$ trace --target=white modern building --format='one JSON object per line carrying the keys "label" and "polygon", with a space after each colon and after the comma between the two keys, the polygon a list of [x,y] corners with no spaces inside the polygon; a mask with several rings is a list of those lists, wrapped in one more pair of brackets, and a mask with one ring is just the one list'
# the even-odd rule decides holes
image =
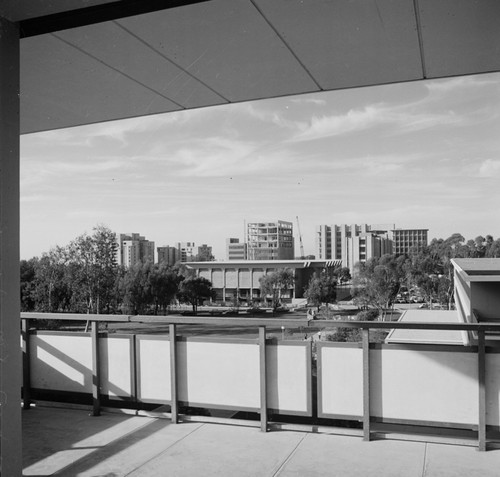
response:
{"label": "white modern building", "polygon": [[292,222],[279,220],[271,222],[266,222],[248,223],[247,228],[247,249],[248,259],[253,260],[290,260],[294,258],[294,247],[293,226]]}
{"label": "white modern building", "polygon": [[316,229],[316,255],[318,259],[335,259],[342,260],[343,266],[348,267],[352,271],[356,263],[379,257],[385,254],[392,254],[399,255],[406,254],[413,250],[421,249],[428,244],[427,229],[397,229],[394,224],[377,224],[373,225],[363,224],[355,224],[349,225],[343,224],[341,225],[319,225]]}
{"label": "white modern building", "polygon": [[226,238],[226,260],[247,260],[247,244],[240,242],[240,238]]}

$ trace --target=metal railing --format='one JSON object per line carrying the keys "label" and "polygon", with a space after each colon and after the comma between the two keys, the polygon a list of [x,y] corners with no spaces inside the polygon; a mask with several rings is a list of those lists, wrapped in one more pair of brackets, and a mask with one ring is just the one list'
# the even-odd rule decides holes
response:
{"label": "metal railing", "polygon": [[423,330],[449,330],[474,332],[478,339],[470,348],[477,353],[478,403],[477,441],[479,450],[485,451],[487,446],[486,423],[486,332],[500,332],[500,323],[442,323],[364,321],[314,320],[307,318],[287,318],[209,317],[169,315],[165,316],[131,315],[52,314],[40,313],[21,313],[23,346],[24,348],[23,405],[26,410],[30,405],[30,359],[29,355],[30,321],[37,320],[86,321],[91,323],[92,357],[92,414],[98,416],[101,410],[99,336],[99,323],[151,323],[169,325],[170,350],[171,400],[171,419],[175,424],[179,418],[176,342],[178,337],[178,325],[200,325],[242,327],[255,327],[258,334],[260,369],[260,426],[263,433],[268,430],[267,384],[266,367],[266,345],[268,328],[299,328],[305,330],[315,328],[327,329],[344,328],[356,328],[361,330],[362,336],[361,342],[363,367],[363,414],[362,419],[363,439],[369,441],[372,436],[372,417],[370,413],[371,394],[370,389],[370,377],[371,373],[370,350],[374,348],[370,340],[370,330],[390,330],[394,329]]}

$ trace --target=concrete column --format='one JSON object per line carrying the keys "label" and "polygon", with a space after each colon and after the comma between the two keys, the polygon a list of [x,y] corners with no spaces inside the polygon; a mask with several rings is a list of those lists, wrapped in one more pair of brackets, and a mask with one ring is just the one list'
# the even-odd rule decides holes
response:
{"label": "concrete column", "polygon": [[22,359],[20,344],[20,268],[19,243],[20,236],[19,211],[19,137],[20,133],[19,116],[19,26],[0,17],[0,440],[0,474],[7,476],[22,475],[21,405]]}

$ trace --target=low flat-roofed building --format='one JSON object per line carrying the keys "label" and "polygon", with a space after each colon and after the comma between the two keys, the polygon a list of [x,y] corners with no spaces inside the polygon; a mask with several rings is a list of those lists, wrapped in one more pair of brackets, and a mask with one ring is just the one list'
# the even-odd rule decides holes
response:
{"label": "low flat-roofed building", "polygon": [[[427,344],[436,344],[465,345],[469,344],[469,340],[467,331],[457,330],[441,330],[419,329],[392,329],[385,340],[386,343],[393,344],[410,344],[414,343]],[[399,319],[400,322],[435,323],[460,323],[461,321],[459,316],[455,310],[420,310],[406,310]]]}
{"label": "low flat-roofed building", "polygon": [[319,272],[326,268],[341,267],[341,260],[269,260],[265,261],[253,260],[233,260],[229,261],[199,262],[186,262],[187,267],[195,270],[197,276],[203,277],[211,281],[217,295],[217,301],[231,301],[236,300],[250,303],[255,299],[260,299],[260,278],[281,269],[291,269],[295,277],[295,283],[288,296],[283,297],[285,302],[295,299],[304,298],[304,291],[314,273]]}
{"label": "low flat-roofed building", "polygon": [[[455,297],[456,308],[462,322],[469,323],[500,323],[500,258],[457,258],[451,260],[454,267]],[[499,335],[486,334],[488,339],[500,339]]]}
{"label": "low flat-roofed building", "polygon": [[[398,321],[405,322],[438,323],[500,323],[500,258],[454,258],[452,262],[454,269],[454,293],[456,310],[406,310]],[[399,344],[407,343],[454,344],[469,345],[477,340],[477,331],[452,330],[398,329],[393,329],[386,338],[386,343]],[[492,332],[486,332],[486,339],[491,340],[500,340],[500,334]]]}

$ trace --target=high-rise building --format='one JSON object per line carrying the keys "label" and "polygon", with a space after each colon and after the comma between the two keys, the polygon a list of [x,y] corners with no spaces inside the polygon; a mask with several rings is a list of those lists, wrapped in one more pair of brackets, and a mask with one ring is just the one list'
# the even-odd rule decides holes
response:
{"label": "high-rise building", "polygon": [[394,229],[389,232],[389,237],[393,243],[393,253],[397,255],[409,254],[412,251],[419,251],[428,245],[428,229]]}
{"label": "high-rise building", "polygon": [[269,222],[249,223],[247,226],[247,257],[251,260],[289,260],[294,258],[294,248],[293,223],[279,220],[274,222]]}
{"label": "high-rise building", "polygon": [[316,253],[318,259],[341,259],[343,265],[352,271],[356,262],[364,262],[372,258],[380,257],[385,254],[393,254],[397,255],[406,254],[413,250],[418,250],[427,245],[427,229],[396,229],[394,224],[359,225],[355,224],[349,225],[321,225],[316,227]]}
{"label": "high-rise building", "polygon": [[180,255],[179,251],[177,247],[169,246],[163,246],[161,247],[157,247],[157,263],[166,263],[170,266],[174,266],[180,259]]}
{"label": "high-rise building", "polygon": [[193,242],[181,242],[177,244],[177,245],[179,256],[181,258],[179,258],[181,262],[185,262],[193,259],[196,254],[195,251],[195,243]]}
{"label": "high-rise building", "polygon": [[197,261],[213,261],[214,257],[212,253],[212,247],[206,244],[203,244],[197,248],[198,252],[196,258]]}
{"label": "high-rise building", "polygon": [[137,233],[133,233],[129,234],[120,234],[118,238],[117,260],[118,264],[128,267],[135,265],[136,263],[149,261],[154,262],[154,247],[155,245],[153,241],[146,240],[145,237]]}
{"label": "high-rise building", "polygon": [[226,260],[247,260],[247,243],[241,243],[238,238],[226,238]]}

